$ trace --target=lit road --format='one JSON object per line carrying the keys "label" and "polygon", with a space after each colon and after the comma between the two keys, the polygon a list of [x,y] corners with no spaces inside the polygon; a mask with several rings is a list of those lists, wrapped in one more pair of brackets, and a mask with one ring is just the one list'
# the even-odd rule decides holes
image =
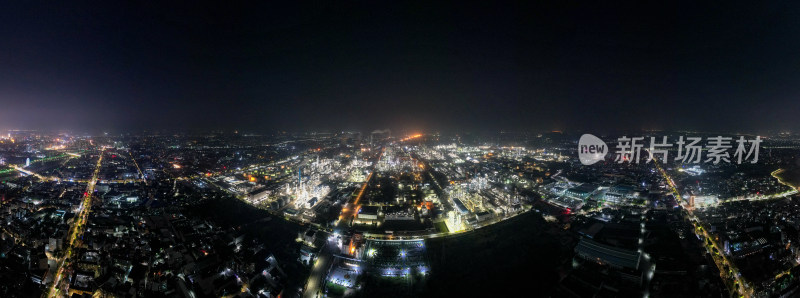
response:
{"label": "lit road", "polygon": [[[333,248],[329,247],[326,241],[319,253],[318,257],[313,266],[303,292],[303,297],[317,297],[325,294],[320,292],[324,285],[324,279],[333,257]],[[374,171],[370,170],[370,173],[361,187],[357,196],[349,203],[345,205],[341,212],[339,217],[338,226],[346,226],[349,221],[356,216],[361,207],[359,203],[365,192],[369,182],[373,176]],[[377,156],[379,161],[385,149]]]}
{"label": "lit road", "polygon": [[28,170],[27,170],[15,165],[12,165],[13,168],[18,171],[30,176],[34,176],[42,180],[50,180],[50,178],[47,178]]}
{"label": "lit road", "polygon": [[[681,197],[673,180],[660,165],[656,158],[652,158],[657,169],[666,181],[674,194],[677,201],[687,212],[689,221],[695,226],[695,233],[704,237],[703,245],[712,257],[720,272],[721,277],[724,279],[731,277],[735,280],[736,288],[729,288],[732,294],[734,290],[740,295],[744,297],[748,297],[752,296],[752,288],[745,289],[745,281],[741,278],[737,268],[734,265],[725,255],[722,249],[718,246],[716,242],[707,232],[702,223],[693,213],[693,208],[685,204]],[[727,265],[728,270],[724,269]]]}
{"label": "lit road", "polygon": [[778,175],[784,171],[783,169],[779,169],[771,172],[771,176],[778,180],[779,183],[786,186],[791,187],[791,189],[780,193],[770,194],[771,195],[763,194],[728,198],[706,206],[707,207],[715,207],[727,203],[731,202],[744,201],[757,201],[777,199],[782,199],[799,193],[797,187],[786,182],[776,175]]}
{"label": "lit road", "polygon": [[325,282],[325,278],[327,271],[330,266],[331,260],[333,259],[332,248],[328,247],[328,243],[326,241],[319,253],[319,255],[312,268],[303,293],[303,298],[313,298],[325,296],[320,292]]}
{"label": "lit road", "polygon": [[350,203],[345,205],[340,215],[339,220],[340,225],[343,223],[349,223],[349,220],[356,216],[361,207],[358,203],[362,197],[373,175],[371,171],[368,177],[367,177],[358,194],[354,200]]}
{"label": "lit road", "polygon": [[783,197],[795,194],[797,194],[800,187],[791,184],[783,180],[783,179],[777,176],[786,170],[783,169],[779,169],[772,172],[771,171],[771,176],[778,180],[779,183],[792,188],[793,189],[789,191],[781,194],[775,195],[777,197]]}
{"label": "lit road", "polygon": [[130,151],[129,150],[129,155],[135,166],[138,172],[140,180],[141,179],[144,183],[146,187],[147,185],[147,181],[144,176],[144,175],[135,159]]}
{"label": "lit road", "polygon": [[63,256],[57,260],[58,266],[56,270],[56,275],[53,283],[46,295],[46,297],[52,297],[65,296],[66,292],[59,295],[60,290],[59,285],[65,276],[70,274],[65,267],[67,261],[71,258],[76,246],[76,240],[83,234],[88,217],[88,216],[91,211],[92,193],[93,194],[101,166],[103,157],[103,151],[101,151],[91,180],[88,184],[83,198],[83,202],[78,215],[70,230],[68,241],[68,246],[65,251]]}
{"label": "lit road", "polygon": [[[338,224],[340,226],[344,223],[349,223],[350,220],[356,216],[361,207],[359,204],[359,202],[363,196],[368,184],[373,176],[374,170],[373,172],[372,167],[370,167],[370,173],[363,184],[357,196],[352,202],[345,205],[340,214]],[[379,161],[385,151],[385,147],[378,156],[377,161]]]}
{"label": "lit road", "polygon": [[[55,181],[59,179],[55,177],[48,177],[42,176],[32,171],[26,169],[18,165],[9,165],[12,169],[20,172],[30,176],[34,176],[42,180],[46,180]],[[80,155],[75,153],[65,152],[67,153],[57,156],[48,157],[36,160],[30,162],[30,164],[55,160],[60,158],[67,157],[67,160]]]}
{"label": "lit road", "polygon": [[[13,169],[9,169],[18,171],[27,175],[36,177],[41,180],[46,181],[66,181],[78,183],[89,183],[94,179],[64,179],[60,177],[54,176],[43,176],[35,172],[26,169],[17,165],[9,165]],[[144,182],[147,186],[147,180],[143,179],[125,179],[103,180],[104,182],[109,183],[131,183]],[[65,156],[71,156],[68,158],[72,158],[79,155],[72,153],[66,153]],[[138,165],[134,159],[133,161],[142,178],[143,177],[142,173],[138,166]]]}

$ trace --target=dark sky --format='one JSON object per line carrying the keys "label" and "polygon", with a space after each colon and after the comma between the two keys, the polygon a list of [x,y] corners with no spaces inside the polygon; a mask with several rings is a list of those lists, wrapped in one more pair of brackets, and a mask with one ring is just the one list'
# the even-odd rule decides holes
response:
{"label": "dark sky", "polygon": [[[138,1],[50,1],[38,5],[32,1],[8,1],[0,6],[0,128],[90,129],[95,130],[188,129],[236,129],[253,131],[317,129],[373,129],[378,128],[444,130],[520,130],[667,129],[734,130],[800,129],[800,4],[796,1],[763,1],[727,6],[671,1],[656,5],[605,4],[592,6],[564,0],[545,5],[423,1],[417,4],[388,4],[383,1],[324,1],[293,6],[295,1],[227,1],[216,5],[145,3]],[[263,2],[251,6],[240,2]]]}

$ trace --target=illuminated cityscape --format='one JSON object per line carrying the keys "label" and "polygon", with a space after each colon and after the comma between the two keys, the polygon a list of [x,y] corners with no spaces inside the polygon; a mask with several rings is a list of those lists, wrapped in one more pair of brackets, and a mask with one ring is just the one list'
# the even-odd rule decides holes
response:
{"label": "illuminated cityscape", "polygon": [[[759,136],[762,164],[706,163],[688,165],[679,161],[619,162],[611,155],[593,166],[582,166],[576,157],[576,135],[562,132],[502,134],[465,142],[460,135],[433,133],[375,136],[356,132],[244,135],[237,133],[95,136],[13,130],[0,143],[3,159],[2,180],[2,270],[4,295],[27,292],[50,297],[81,295],[125,295],[150,296],[174,293],[190,296],[374,296],[388,293],[415,296],[440,293],[460,264],[447,262],[449,252],[454,260],[477,254],[476,267],[486,270],[510,257],[518,262],[546,263],[527,256],[497,256],[494,241],[518,240],[516,251],[551,249],[547,257],[552,281],[547,290],[552,296],[580,296],[588,293],[627,296],[657,295],[766,296],[791,292],[800,260],[796,155],[800,149],[800,136],[789,134]],[[478,251],[460,251],[465,240]],[[525,247],[541,241],[544,247]],[[519,269],[512,264],[507,274]]]}
{"label": "illuminated cityscape", "polygon": [[554,2],[264,1],[238,2],[16,2],[4,3],[0,12],[0,257],[0,297],[324,298],[328,297],[800,297],[800,144],[799,99],[800,2],[710,3],[691,1],[624,3]]}

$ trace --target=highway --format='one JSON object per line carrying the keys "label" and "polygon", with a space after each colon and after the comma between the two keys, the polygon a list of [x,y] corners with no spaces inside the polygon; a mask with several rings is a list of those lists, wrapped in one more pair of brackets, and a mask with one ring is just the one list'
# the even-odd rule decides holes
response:
{"label": "highway", "polygon": [[52,285],[46,295],[46,297],[52,297],[67,296],[66,293],[60,293],[62,290],[59,285],[65,276],[70,274],[68,269],[65,268],[74,251],[79,237],[84,233],[88,216],[91,211],[92,196],[96,185],[103,158],[104,151],[101,151],[94,171],[92,177],[87,186],[86,192],[84,193],[83,202],[75,221],[72,226],[68,238],[68,246],[65,251],[63,256],[57,260],[58,266],[56,270],[56,276]]}

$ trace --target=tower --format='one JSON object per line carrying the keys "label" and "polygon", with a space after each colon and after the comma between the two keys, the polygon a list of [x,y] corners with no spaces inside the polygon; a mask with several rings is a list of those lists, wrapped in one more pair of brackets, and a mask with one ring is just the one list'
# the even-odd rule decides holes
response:
{"label": "tower", "polygon": [[302,168],[298,167],[298,182],[296,190],[296,192],[299,196],[299,193],[302,181],[301,176],[301,169]]}

